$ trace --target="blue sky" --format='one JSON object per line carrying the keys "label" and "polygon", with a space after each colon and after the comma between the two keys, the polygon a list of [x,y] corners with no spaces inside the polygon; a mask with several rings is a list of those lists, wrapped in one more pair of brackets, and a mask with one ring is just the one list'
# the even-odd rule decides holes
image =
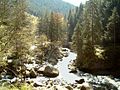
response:
{"label": "blue sky", "polygon": [[84,3],[88,0],[62,0],[68,2],[76,6],[80,6],[79,5],[81,2]]}

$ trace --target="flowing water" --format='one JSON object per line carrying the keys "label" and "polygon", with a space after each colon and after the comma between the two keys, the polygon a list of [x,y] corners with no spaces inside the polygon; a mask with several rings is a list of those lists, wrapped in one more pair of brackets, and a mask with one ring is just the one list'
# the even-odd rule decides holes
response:
{"label": "flowing water", "polygon": [[[68,84],[73,84],[75,83],[75,79],[76,80],[84,79],[86,83],[87,82],[89,83],[93,86],[94,90],[120,90],[120,79],[111,77],[112,76],[104,76],[96,75],[96,76],[91,74],[82,72],[83,71],[79,71],[75,74],[71,73],[69,73],[70,69],[69,71],[68,66],[72,60],[75,60],[77,55],[73,52],[69,52],[71,51],[68,49],[67,48],[68,52],[68,55],[69,53],[68,57],[63,57],[62,61],[59,60],[57,64],[56,66],[55,64],[56,69],[57,67],[59,71],[59,76],[55,78],[48,78],[43,76],[39,76],[33,79],[27,78],[27,80],[32,80],[36,83],[39,83],[40,85],[41,81],[43,82],[49,80],[49,79],[52,80],[56,81],[56,83],[59,82],[63,82],[63,81],[67,83]],[[37,64],[33,63],[35,64],[27,65],[27,67],[31,68],[37,66]]]}
{"label": "flowing water", "polygon": [[91,74],[82,72],[83,71],[79,71],[75,74],[73,73],[69,73],[70,71],[68,68],[68,66],[72,60],[75,60],[77,55],[73,52],[69,52],[71,51],[68,49],[67,49],[68,51],[68,55],[69,53],[68,57],[63,57],[62,61],[59,61],[55,67],[58,68],[59,72],[59,76],[55,78],[39,77],[38,76],[35,80],[38,84],[41,80],[45,81],[43,80],[49,80],[47,79],[54,80],[59,80],[64,81],[68,84],[72,84],[76,83],[75,80],[85,79],[84,80],[86,81],[84,82],[88,82],[89,83],[93,86],[94,90],[120,90],[120,79],[116,78],[113,78],[109,76],[104,76],[96,75],[96,76]]}
{"label": "flowing water", "polygon": [[60,74],[58,77],[59,78],[61,78],[69,83],[75,83],[75,79],[76,80],[84,79],[86,82],[91,83],[95,90],[120,90],[120,79],[109,77],[111,76],[104,76],[96,75],[96,76],[91,74],[82,72],[83,71],[78,71],[77,74],[69,73],[70,70],[68,68],[68,64],[72,61],[70,60],[75,60],[77,55],[69,50],[68,49],[69,56],[67,57],[63,57],[63,60],[58,62],[58,64],[56,66],[58,67]]}

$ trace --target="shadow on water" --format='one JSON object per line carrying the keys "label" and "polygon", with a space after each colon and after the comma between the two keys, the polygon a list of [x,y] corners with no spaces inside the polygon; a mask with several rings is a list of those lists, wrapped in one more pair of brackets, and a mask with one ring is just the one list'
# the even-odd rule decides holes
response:
{"label": "shadow on water", "polygon": [[109,76],[96,75],[88,74],[90,73],[85,73],[81,71],[77,71],[77,72],[76,74],[72,73],[68,73],[71,71],[68,69],[68,64],[72,61],[70,60],[75,60],[77,55],[69,50],[68,49],[69,55],[68,57],[63,57],[63,60],[58,62],[59,63],[55,66],[59,68],[58,69],[60,73],[60,75],[56,78],[61,78],[69,83],[75,83],[75,80],[78,80],[83,79],[87,82],[91,84],[93,86],[94,90],[120,90],[120,79],[113,78]]}

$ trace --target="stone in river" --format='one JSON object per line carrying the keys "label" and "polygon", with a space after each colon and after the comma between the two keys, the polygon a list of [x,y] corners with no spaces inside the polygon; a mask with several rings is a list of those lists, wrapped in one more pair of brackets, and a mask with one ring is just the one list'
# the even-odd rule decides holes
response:
{"label": "stone in river", "polygon": [[58,69],[51,66],[46,66],[44,71],[43,72],[44,76],[51,77],[56,77],[60,74],[59,73]]}
{"label": "stone in river", "polygon": [[74,80],[79,84],[81,84],[85,82],[84,79],[79,79],[81,80]]}
{"label": "stone in river", "polygon": [[30,74],[30,78],[36,78],[37,74],[34,69],[31,69]]}

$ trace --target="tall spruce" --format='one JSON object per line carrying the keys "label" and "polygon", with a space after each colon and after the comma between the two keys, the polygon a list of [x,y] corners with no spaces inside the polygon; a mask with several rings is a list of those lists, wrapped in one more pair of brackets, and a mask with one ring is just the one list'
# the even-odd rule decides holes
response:
{"label": "tall spruce", "polygon": [[71,42],[72,40],[72,36],[74,32],[75,25],[74,20],[74,10],[70,10],[69,12],[68,19],[68,42]]}
{"label": "tall spruce", "polygon": [[109,19],[108,21],[109,21],[107,25],[108,35],[109,43],[114,45],[115,47],[115,43],[116,44],[120,45],[120,35],[119,37],[120,31],[120,27],[119,29],[120,23],[120,19],[119,21],[120,18],[118,14],[117,9],[115,6],[113,10],[112,9],[112,14]]}
{"label": "tall spruce", "polygon": [[58,41],[60,41],[62,37],[63,33],[63,27],[62,29],[63,26],[64,18],[61,14],[52,12],[51,14],[49,26],[49,38],[51,42]]}

